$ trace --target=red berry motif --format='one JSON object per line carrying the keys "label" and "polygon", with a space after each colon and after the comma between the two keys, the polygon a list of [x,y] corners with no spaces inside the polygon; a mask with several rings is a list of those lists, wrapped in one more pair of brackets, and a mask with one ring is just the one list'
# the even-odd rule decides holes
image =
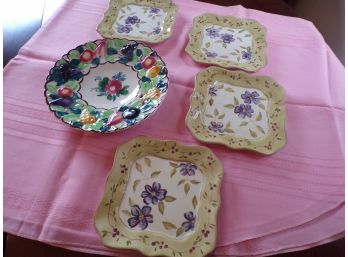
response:
{"label": "red berry motif", "polygon": [[73,91],[72,89],[63,87],[64,88],[60,88],[57,90],[57,94],[61,97],[71,97],[73,95]]}
{"label": "red berry motif", "polygon": [[107,121],[107,125],[112,126],[118,124],[123,121],[122,113],[120,112],[119,112],[112,114],[109,118],[108,123]]}
{"label": "red berry motif", "polygon": [[83,63],[87,63],[91,61],[93,59],[94,55],[93,51],[89,50],[90,49],[85,49],[80,56],[80,61]]}
{"label": "red berry motif", "polygon": [[108,84],[105,87],[105,92],[110,95],[112,95],[116,94],[120,92],[122,88],[122,83],[118,80],[109,80]]}
{"label": "red berry motif", "polygon": [[154,57],[150,56],[149,56],[142,61],[142,66],[145,70],[149,69],[153,66],[155,65],[156,61],[156,59]]}

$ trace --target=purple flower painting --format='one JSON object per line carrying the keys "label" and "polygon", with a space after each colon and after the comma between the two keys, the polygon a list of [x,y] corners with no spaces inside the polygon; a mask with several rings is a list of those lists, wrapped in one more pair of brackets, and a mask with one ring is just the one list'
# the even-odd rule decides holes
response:
{"label": "purple flower painting", "polygon": [[257,97],[261,96],[255,91],[251,92],[247,91],[245,91],[245,93],[241,95],[241,97],[244,101],[244,103],[248,104],[255,103],[253,104],[258,104],[260,101],[261,100]]}
{"label": "purple flower painting", "polygon": [[184,213],[184,218],[185,216],[186,221],[182,223],[182,226],[185,232],[188,232],[189,230],[193,230],[195,225],[196,218],[192,211]]}
{"label": "purple flower painting", "polygon": [[210,126],[209,124],[208,129],[216,133],[222,133],[224,132],[223,123],[219,122],[211,121]]}
{"label": "purple flower painting", "polygon": [[252,117],[252,113],[254,113],[254,111],[251,106],[252,105],[246,104],[247,105],[243,104],[239,104],[241,105],[235,107],[234,112],[235,113],[239,115],[237,116],[244,119],[246,117],[252,118],[250,117]]}
{"label": "purple flower painting", "polygon": [[143,206],[141,210],[138,205],[135,205],[131,207],[131,215],[134,217],[129,218],[128,221],[129,226],[132,228],[136,227],[138,224],[142,230],[146,229],[147,228],[149,223],[153,223],[153,215],[149,213],[151,212],[151,206]]}
{"label": "purple flower painting", "polygon": [[222,39],[223,43],[229,44],[230,43],[234,41],[235,41],[235,39],[232,34],[224,33],[223,35],[222,33],[220,38]]}
{"label": "purple flower painting", "polygon": [[178,167],[180,170],[181,175],[184,176],[194,176],[197,169],[197,166],[195,164],[191,163],[180,163],[178,166]]}
{"label": "purple flower painting", "polygon": [[160,201],[164,200],[166,196],[167,192],[167,190],[163,189],[161,189],[161,184],[154,181],[152,186],[148,185],[145,186],[145,190],[141,193],[141,197],[143,198],[143,202],[148,205],[151,203],[155,205]]}

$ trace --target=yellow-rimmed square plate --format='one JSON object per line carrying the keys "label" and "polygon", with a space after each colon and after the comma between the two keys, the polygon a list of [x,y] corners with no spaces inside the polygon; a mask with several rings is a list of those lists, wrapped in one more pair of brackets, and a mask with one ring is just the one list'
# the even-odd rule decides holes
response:
{"label": "yellow-rimmed square plate", "polygon": [[104,38],[125,38],[131,40],[138,40],[143,42],[158,43],[170,37],[172,33],[172,27],[174,23],[177,7],[171,0],[163,0],[159,1],[153,0],[110,0],[109,7],[105,13],[102,22],[98,25],[97,30]]}
{"label": "yellow-rimmed square plate", "polygon": [[189,35],[189,41],[185,49],[188,54],[196,61],[200,63],[215,64],[227,68],[237,68],[249,71],[255,71],[265,66],[267,61],[265,47],[266,49],[266,28],[255,20],[247,19],[240,19],[229,16],[220,16],[208,13],[194,18],[192,29]]}
{"label": "yellow-rimmed square plate", "polygon": [[214,154],[207,147],[186,146],[173,141],[162,141],[140,136],[118,147],[112,169],[106,184],[104,196],[95,214],[95,226],[101,237],[103,243],[108,247],[137,250],[146,255],[153,256],[204,256],[214,249],[216,238],[216,220],[220,202],[220,185],[222,178],[222,166]]}
{"label": "yellow-rimmed square plate", "polygon": [[210,67],[197,74],[196,78],[195,87],[191,100],[190,109],[186,118],[186,124],[190,131],[198,140],[209,143],[217,143],[225,145],[233,149],[246,149],[255,151],[265,154],[272,154],[286,144],[285,125],[285,118],[284,91],[274,80],[269,77],[261,76],[251,76],[244,72],[229,71],[225,69],[217,67]]}

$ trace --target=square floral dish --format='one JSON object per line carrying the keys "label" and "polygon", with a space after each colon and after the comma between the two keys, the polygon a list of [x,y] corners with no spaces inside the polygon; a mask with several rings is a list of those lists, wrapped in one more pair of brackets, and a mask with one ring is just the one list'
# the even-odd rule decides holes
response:
{"label": "square floral dish", "polygon": [[197,74],[196,78],[195,87],[191,100],[191,106],[186,118],[186,123],[191,132],[198,140],[209,143],[217,143],[225,145],[233,149],[246,149],[256,151],[265,154],[272,154],[286,144],[285,125],[285,120],[284,91],[275,81],[268,77],[262,76],[251,76],[244,72],[229,71],[225,69],[217,67],[210,67]]}
{"label": "square floral dish", "polygon": [[193,26],[189,36],[189,41],[185,50],[194,60],[200,63],[215,64],[227,68],[237,68],[249,71],[256,71],[266,65],[266,52],[265,54],[266,42],[265,38],[266,30],[261,24],[254,20],[248,19],[239,19],[229,16],[219,16],[208,13],[194,18]]}
{"label": "square floral dish", "polygon": [[159,1],[153,0],[110,0],[109,7],[104,15],[103,19],[96,30],[104,37],[109,38],[115,38],[115,37],[152,43],[158,43],[170,37],[175,19],[176,11],[176,6],[169,0],[163,0]]}
{"label": "square floral dish", "polygon": [[111,172],[107,180],[104,196],[95,214],[95,226],[101,237],[103,243],[108,247],[137,250],[148,256],[205,256],[214,249],[216,238],[216,220],[220,202],[220,185],[223,173],[221,164],[214,154],[206,147],[185,146],[173,141],[162,141],[140,136],[118,147]]}

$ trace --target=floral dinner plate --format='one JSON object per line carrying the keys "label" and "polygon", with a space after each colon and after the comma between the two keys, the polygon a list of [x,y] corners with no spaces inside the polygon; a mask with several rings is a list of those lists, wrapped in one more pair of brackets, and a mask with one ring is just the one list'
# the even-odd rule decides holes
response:
{"label": "floral dinner plate", "polygon": [[50,109],[60,119],[73,127],[87,131],[104,132],[112,132],[127,128],[145,119],[157,109],[165,97],[168,86],[167,70],[165,64],[155,51],[137,42],[124,39],[104,39],[86,43],[71,50],[55,63],[54,67],[50,71],[45,84],[45,96]]}
{"label": "floral dinner plate", "polygon": [[148,256],[204,256],[214,249],[216,238],[216,222],[217,214],[220,204],[220,185],[223,173],[221,164],[214,154],[206,147],[185,146],[173,141],[161,141],[142,136],[140,136],[118,147],[111,172],[107,180],[104,196],[96,212],[94,219],[95,225],[103,243],[108,247],[137,250]]}
{"label": "floral dinner plate", "polygon": [[214,64],[227,68],[237,68],[249,71],[256,71],[266,65],[266,52],[265,54],[266,42],[265,37],[266,29],[255,20],[247,19],[239,19],[229,16],[219,16],[207,13],[201,16],[195,17],[192,29],[189,36],[189,41],[185,50],[194,60],[201,63]]}
{"label": "floral dinner plate", "polygon": [[198,140],[209,143],[216,143],[223,144],[233,149],[246,149],[256,151],[265,154],[272,154],[286,144],[285,129],[285,118],[284,91],[278,84],[269,77],[261,76],[251,76],[244,72],[229,71],[225,69],[217,67],[210,67],[197,74],[196,79],[194,92],[191,98],[191,106],[186,118],[186,123],[191,132]]}
{"label": "floral dinner plate", "polygon": [[152,43],[158,43],[170,37],[175,19],[176,11],[176,7],[171,0],[110,0],[109,7],[104,16],[103,20],[98,26],[97,30],[103,37],[110,38],[115,38],[115,37]]}

